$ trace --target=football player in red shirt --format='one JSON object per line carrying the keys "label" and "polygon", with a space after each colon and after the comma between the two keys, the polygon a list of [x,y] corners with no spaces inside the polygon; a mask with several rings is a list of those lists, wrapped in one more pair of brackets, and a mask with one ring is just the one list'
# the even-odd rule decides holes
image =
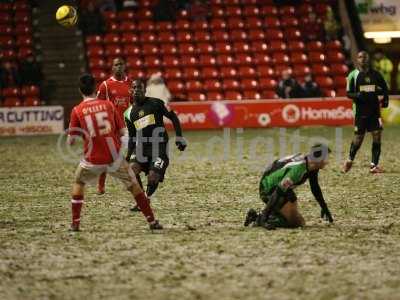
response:
{"label": "football player in red shirt", "polygon": [[79,231],[81,209],[84,198],[84,190],[85,184],[98,177],[101,174],[107,172],[112,176],[120,180],[133,195],[137,204],[143,213],[150,225],[150,229],[162,229],[162,227],[155,218],[148,199],[137,181],[135,175],[120,153],[121,143],[121,137],[126,133],[125,125],[119,113],[111,102],[97,99],[95,95],[95,80],[91,75],[85,74],[80,77],[79,84],[80,91],[83,97],[83,101],[72,109],[68,134],[68,143],[73,144],[77,136],[81,136],[84,141],[84,156],[77,168],[72,189],[72,219],[71,230],[75,231]]}
{"label": "football player in red shirt", "polygon": [[[100,99],[111,101],[116,107],[118,112],[122,119],[125,111],[130,105],[130,82],[126,74],[126,66],[125,61],[121,58],[114,58],[112,65],[112,76],[106,80],[101,83],[99,87],[97,97]],[[106,172],[99,177],[98,188],[98,194],[105,194],[105,188]]]}

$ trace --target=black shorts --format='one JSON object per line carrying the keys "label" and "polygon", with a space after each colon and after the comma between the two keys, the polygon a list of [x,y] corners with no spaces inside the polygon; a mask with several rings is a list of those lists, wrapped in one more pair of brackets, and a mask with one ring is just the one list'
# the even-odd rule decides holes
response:
{"label": "black shorts", "polygon": [[143,151],[143,155],[137,155],[133,161],[139,165],[141,170],[147,175],[149,172],[151,170],[160,175],[160,182],[164,181],[164,176],[169,164],[169,160],[167,151],[167,147],[160,147],[158,153],[157,151],[158,156],[154,156],[148,151]]}
{"label": "black shorts", "polygon": [[368,117],[360,116],[355,118],[355,134],[360,135],[365,134],[365,132],[371,132],[376,131],[383,130],[382,121],[380,117],[378,116],[370,116]]}
{"label": "black shorts", "polygon": [[[278,204],[276,208],[275,209],[278,213],[282,207],[288,202],[289,202],[293,203],[297,201],[297,196],[293,190],[292,189],[288,189],[286,193],[278,199]],[[272,192],[267,194],[262,192],[261,188],[260,190],[260,196],[263,202],[266,204],[270,201],[273,191]]]}

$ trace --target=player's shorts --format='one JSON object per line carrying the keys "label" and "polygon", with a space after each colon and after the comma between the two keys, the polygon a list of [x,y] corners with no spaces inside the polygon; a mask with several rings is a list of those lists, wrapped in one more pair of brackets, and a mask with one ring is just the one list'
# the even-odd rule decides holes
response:
{"label": "player's shorts", "polygon": [[[278,213],[282,207],[288,202],[289,202],[293,203],[297,201],[297,197],[295,193],[292,189],[288,189],[285,194],[278,199],[278,204],[275,209]],[[262,201],[266,204],[271,200],[272,195],[275,190],[275,189],[270,190],[272,191],[265,191],[265,190],[260,183],[260,197]]]}
{"label": "player's shorts", "polygon": [[366,133],[364,132],[371,132],[376,131],[383,130],[383,125],[382,120],[381,118],[377,116],[373,116],[367,117],[360,116],[355,118],[355,134],[359,135],[364,134]]}
{"label": "player's shorts", "polygon": [[151,151],[142,151],[145,153],[141,157],[137,155],[132,162],[138,164],[143,172],[147,175],[149,172],[151,170],[160,175],[160,183],[164,180],[165,173],[169,165],[169,160],[167,152],[167,147],[162,145],[157,153],[159,155],[157,156],[150,155]]}
{"label": "player's shorts", "polygon": [[136,176],[133,171],[125,160],[122,160],[119,166],[95,165],[90,165],[86,163],[82,162],[78,165],[75,174],[75,182],[80,184],[93,183],[97,182],[98,178],[101,174],[105,172],[121,181],[127,189],[137,182]]}

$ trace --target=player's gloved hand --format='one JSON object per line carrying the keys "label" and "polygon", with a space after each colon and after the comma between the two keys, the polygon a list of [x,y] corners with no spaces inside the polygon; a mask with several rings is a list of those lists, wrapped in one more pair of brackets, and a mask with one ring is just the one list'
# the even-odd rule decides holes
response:
{"label": "player's gloved hand", "polygon": [[185,137],[176,137],[176,139],[175,143],[177,147],[180,151],[184,151],[187,146],[187,143],[185,139],[183,138]]}
{"label": "player's gloved hand", "polygon": [[327,221],[329,221],[329,223],[333,223],[333,219],[331,214],[328,208],[329,207],[325,207],[321,209],[321,218]]}
{"label": "player's gloved hand", "polygon": [[136,156],[133,152],[133,154],[129,155],[126,156],[126,161],[129,162],[132,160],[133,160],[137,157]]}
{"label": "player's gloved hand", "polygon": [[388,97],[384,97],[382,101],[382,106],[383,108],[387,108],[389,105],[389,101]]}

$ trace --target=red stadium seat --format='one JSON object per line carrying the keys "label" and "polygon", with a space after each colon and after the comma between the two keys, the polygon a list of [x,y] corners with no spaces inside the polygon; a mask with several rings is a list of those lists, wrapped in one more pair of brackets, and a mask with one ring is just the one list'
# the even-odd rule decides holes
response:
{"label": "red stadium seat", "polygon": [[142,68],[144,65],[144,63],[141,57],[139,56],[128,56],[126,60],[126,64],[128,69],[142,69]]}
{"label": "red stadium seat", "polygon": [[336,96],[339,97],[346,97],[347,95],[347,93],[346,89],[341,88],[337,90]]}
{"label": "red stadium seat", "polygon": [[5,98],[4,103],[3,101],[3,106],[6,107],[18,107],[22,105],[22,102],[20,98],[17,98],[13,97],[11,98]]}
{"label": "red stadium seat", "polygon": [[117,57],[121,56],[123,53],[122,48],[121,46],[112,44],[105,47],[105,54],[106,56]]}
{"label": "red stadium seat", "polygon": [[147,56],[152,55],[156,55],[160,54],[160,50],[157,45],[153,44],[142,44],[142,55]]}
{"label": "red stadium seat", "polygon": [[190,31],[178,31],[176,34],[176,40],[178,43],[191,42],[193,41],[193,36]]}
{"label": "red stadium seat", "polygon": [[13,60],[17,58],[17,54],[14,50],[10,49],[6,49],[2,51],[1,56],[2,54],[2,59],[7,60]]}
{"label": "red stadium seat", "polygon": [[109,22],[106,27],[107,31],[107,32],[112,33],[118,33],[120,29],[119,24],[120,23],[114,22]]}
{"label": "red stadium seat", "polygon": [[281,6],[279,9],[279,14],[284,17],[287,18],[290,16],[294,16],[296,11],[296,9],[295,7],[290,5],[285,5],[287,6]]}
{"label": "red stadium seat", "polygon": [[186,82],[186,90],[189,92],[202,92],[203,90],[203,84],[198,80],[190,80]]}
{"label": "red stadium seat", "polygon": [[8,35],[6,36],[0,36],[0,46],[6,48],[14,48],[15,44],[15,41],[13,36],[8,36]]}
{"label": "red stadium seat", "polygon": [[315,11],[318,15],[325,16],[327,12],[327,7],[329,6],[325,3],[316,3],[315,6]]}
{"label": "red stadium seat", "polygon": [[322,88],[325,89],[334,87],[333,86],[333,82],[332,78],[325,76],[317,76],[315,79],[316,83]]}
{"label": "red stadium seat", "polygon": [[242,10],[240,6],[227,6],[226,9],[226,16],[233,17],[241,17],[242,15]]}
{"label": "red stadium seat", "polygon": [[139,39],[138,35],[134,33],[126,32],[127,33],[123,33],[121,38],[120,42],[124,44],[134,44],[138,43]]}
{"label": "red stadium seat", "polygon": [[146,73],[141,69],[135,68],[131,69],[130,69],[128,73],[129,78],[133,78],[131,79],[138,78],[144,78],[146,77]]}
{"label": "red stadium seat", "polygon": [[10,13],[6,12],[0,12],[0,24],[10,24],[13,20],[13,19]]}
{"label": "red stadium seat", "polygon": [[196,48],[194,44],[186,43],[183,43],[179,44],[179,53],[182,55],[191,55],[195,54],[196,50]]}
{"label": "red stadium seat", "polygon": [[332,40],[334,41],[329,41],[325,44],[325,48],[329,50],[340,50],[338,51],[342,50],[342,45],[340,41],[338,40]]}
{"label": "red stadium seat", "polygon": [[313,6],[311,4],[307,3],[305,3],[301,4],[298,8],[297,6],[297,13],[300,15],[305,16],[309,15],[310,12],[313,12]]}
{"label": "red stadium seat", "polygon": [[91,46],[87,47],[87,56],[90,57],[102,57],[104,54],[104,49],[103,47],[99,45],[94,45],[96,46]]}
{"label": "red stadium seat", "polygon": [[32,27],[30,25],[22,24],[24,23],[16,25],[15,30],[14,29],[15,34],[20,35],[31,35],[32,33]]}
{"label": "red stadium seat", "polygon": [[246,26],[244,21],[239,17],[229,17],[227,21],[227,27],[230,29],[244,29],[245,27]]}
{"label": "red stadium seat", "polygon": [[260,89],[265,90],[273,90],[275,89],[277,85],[277,81],[275,79],[271,78],[260,78],[259,81],[259,85]]}
{"label": "red stadium seat", "polygon": [[207,31],[195,31],[194,33],[194,37],[193,37],[195,41],[200,42],[208,42],[212,40],[210,33]]}
{"label": "red stadium seat", "polygon": [[197,31],[207,30],[209,29],[209,25],[207,21],[200,20],[196,20],[191,23],[191,26],[192,30]]}
{"label": "red stadium seat", "polygon": [[295,28],[289,28],[285,30],[284,33],[285,38],[289,41],[292,40],[300,40],[302,37],[300,30],[299,30]]}
{"label": "red stadium seat", "polygon": [[130,21],[135,19],[135,13],[133,11],[129,10],[125,10],[118,12],[117,17],[118,20],[123,21]]}
{"label": "red stadium seat", "polygon": [[174,33],[170,32],[160,32],[158,35],[158,41],[161,43],[174,43],[176,38]]}
{"label": "red stadium seat", "polygon": [[191,26],[190,27],[190,22],[188,20],[184,20],[180,19],[181,20],[177,20],[175,24],[175,29],[177,30],[184,31],[189,30]]}
{"label": "red stadium seat", "polygon": [[266,28],[271,29],[276,29],[280,28],[280,22],[279,18],[275,17],[269,17],[267,16],[264,20],[264,24]]}
{"label": "red stadium seat", "polygon": [[[223,3],[224,5],[229,6],[236,6],[241,4],[241,0],[224,0]],[[222,2],[221,3],[222,5]]]}
{"label": "red stadium seat", "polygon": [[265,65],[258,65],[257,63],[257,68],[256,68],[258,76],[261,78],[264,77],[269,78],[274,77],[275,73],[273,68]]}
{"label": "red stadium seat", "polygon": [[257,80],[253,79],[244,79],[242,80],[241,81],[241,86],[243,90],[258,90],[259,88],[259,84]]}
{"label": "red stadium seat", "polygon": [[200,70],[196,68],[187,68],[183,69],[183,71],[184,76],[183,77],[187,80],[198,80],[202,78]]}
{"label": "red stadium seat", "polygon": [[275,91],[269,90],[266,90],[262,91],[262,98],[265,99],[275,99],[279,97],[277,96]]}
{"label": "red stadium seat", "polygon": [[254,56],[254,61],[258,67],[258,65],[270,65],[272,62],[271,57],[269,55],[262,53],[255,53]]}
{"label": "red stadium seat", "polygon": [[168,87],[170,91],[174,94],[178,94],[184,92],[186,89],[184,83],[181,81],[177,81],[173,80],[172,82],[172,80],[168,82]]}
{"label": "red stadium seat", "polygon": [[171,22],[165,21],[161,21],[156,23],[156,30],[160,32],[165,31],[170,31],[174,29],[174,24]]}
{"label": "red stadium seat", "polygon": [[235,58],[231,55],[226,55],[220,54],[222,55],[218,55],[216,59],[217,60],[217,64],[222,67],[225,66],[233,66],[235,63]]}
{"label": "red stadium seat", "polygon": [[140,42],[143,43],[153,43],[157,42],[158,39],[156,34],[152,32],[142,32],[139,37]]}
{"label": "red stadium seat", "polygon": [[292,52],[290,56],[292,65],[293,64],[306,64],[308,63],[308,59],[307,55],[302,52]]}
{"label": "red stadium seat", "polygon": [[343,63],[345,59],[344,55],[341,52],[333,50],[331,50],[327,52],[327,61],[331,63]]}
{"label": "red stadium seat", "polygon": [[287,48],[287,44],[285,42],[277,40],[274,40],[270,42],[270,50],[273,52],[282,52],[286,51]]}
{"label": "red stadium seat", "polygon": [[247,54],[241,53],[235,55],[235,61],[237,65],[253,65],[253,60],[251,56]]}
{"label": "red stadium seat", "polygon": [[103,42],[106,44],[119,44],[120,40],[121,39],[119,34],[113,33],[107,33],[103,38]]}
{"label": "red stadium seat", "polygon": [[201,73],[202,73],[204,79],[217,79],[219,76],[219,72],[217,68],[213,67],[205,67],[201,69]]}
{"label": "red stadium seat", "polygon": [[94,69],[96,70],[91,70],[91,72],[94,78],[95,78],[97,82],[102,81],[108,78],[108,75],[104,70],[100,69]]}
{"label": "red stadium seat", "polygon": [[327,97],[336,97],[336,91],[330,88],[323,88],[322,91],[324,96]]}
{"label": "red stadium seat", "polygon": [[224,19],[220,18],[215,18],[211,19],[211,20],[209,24],[211,30],[225,30],[227,28],[227,24]]}
{"label": "red stadium seat", "polygon": [[240,92],[236,91],[226,91],[224,94],[225,99],[228,100],[241,100],[243,99],[243,95]]}
{"label": "red stadium seat", "polygon": [[212,39],[217,42],[224,42],[228,40],[229,40],[230,37],[227,31],[219,30],[215,30],[212,34]]}
{"label": "red stadium seat", "polygon": [[232,53],[233,49],[233,48],[230,43],[224,42],[226,43],[216,43],[215,45],[215,49],[217,53],[228,54]]}
{"label": "red stadium seat", "polygon": [[347,84],[347,81],[345,76],[335,76],[334,79],[334,85],[337,89],[339,88],[343,89],[346,88]]}
{"label": "red stadium seat", "polygon": [[237,78],[239,76],[238,71],[235,67],[221,67],[220,70],[220,76],[223,78]]}
{"label": "red stadium seat", "polygon": [[304,51],[305,47],[305,45],[302,41],[294,40],[289,40],[288,43],[288,47],[289,51]]}
{"label": "red stadium seat", "polygon": [[281,26],[284,27],[297,27],[299,26],[299,22],[297,18],[292,16],[288,16],[288,17],[283,18],[281,22]]}
{"label": "red stadium seat", "polygon": [[262,99],[262,95],[257,91],[253,90],[244,90],[243,93],[243,99],[248,100],[257,100]]}
{"label": "red stadium seat", "polygon": [[169,55],[165,55],[167,56],[163,56],[162,62],[164,67],[169,68],[174,67],[172,68],[178,67],[180,66],[180,62],[177,56]]}
{"label": "red stadium seat", "polygon": [[5,24],[0,24],[0,35],[14,35],[14,30],[12,26]]}
{"label": "red stadium seat", "polygon": [[323,46],[322,42],[318,41],[311,41],[306,44],[306,47],[308,51],[321,51],[323,50]]}
{"label": "red stadium seat", "polygon": [[189,94],[188,92],[188,97],[189,101],[205,101],[207,100],[207,96],[203,93],[197,92],[190,92]]}
{"label": "red stadium seat", "polygon": [[331,72],[334,75],[347,75],[348,71],[349,71],[348,67],[344,64],[333,64],[330,66]]}
{"label": "red stadium seat", "polygon": [[163,71],[163,77],[167,80],[178,80],[183,79],[183,72],[178,68],[172,68],[168,67],[168,69],[167,67],[164,73]]}
{"label": "red stadium seat", "polygon": [[174,55],[178,53],[178,49],[176,45],[175,47],[175,44],[162,43],[160,46],[161,52],[162,54],[167,55]]}
{"label": "red stadium seat", "polygon": [[199,62],[196,56],[190,55],[186,55],[181,57],[181,65],[184,66],[191,67],[195,67],[199,65]]}
{"label": "red stadium seat", "polygon": [[326,61],[326,59],[325,55],[321,52],[315,51],[311,52],[309,52],[308,58],[309,56],[309,61],[312,63],[322,63]]}
{"label": "red stadium seat", "polygon": [[204,66],[215,66],[217,63],[217,61],[214,56],[210,55],[200,55],[199,60],[199,65]]}
{"label": "red stadium seat", "polygon": [[91,57],[93,58],[89,58],[89,68],[92,69],[106,69],[107,67],[106,61],[102,58],[96,57]]}
{"label": "red stadium seat", "polygon": [[253,30],[249,30],[249,38],[251,41],[255,41],[259,40],[264,41],[266,38],[265,32],[263,30],[259,29],[251,29]]}
{"label": "red stadium seat", "polygon": [[269,50],[270,49],[266,42],[259,41],[254,41],[256,42],[252,42],[251,45],[252,51],[255,53],[267,53]]}
{"label": "red stadium seat", "polygon": [[224,8],[219,6],[212,6],[211,9],[211,14],[213,18],[222,18],[226,16]]}
{"label": "red stadium seat", "polygon": [[19,97],[20,93],[20,92],[19,88],[15,87],[7,87],[9,88],[4,88],[2,92],[3,96],[8,97]]}
{"label": "red stadium seat", "polygon": [[139,9],[139,10],[137,14],[137,18],[142,22],[147,19],[151,19],[153,18],[153,14],[151,9],[149,8],[148,8]]}
{"label": "red stadium seat", "polygon": [[14,1],[13,8],[16,11],[29,11],[31,9],[30,6],[27,1]]}
{"label": "red stadium seat", "polygon": [[18,58],[20,59],[24,59],[29,56],[32,56],[33,55],[33,51],[32,48],[28,47],[20,47],[18,51]]}
{"label": "red stadium seat", "polygon": [[290,60],[289,56],[284,53],[281,53],[277,52],[273,54],[272,59],[275,64],[289,64]]}
{"label": "red stadium seat", "polygon": [[308,74],[312,73],[312,72],[311,68],[307,65],[306,65],[298,64],[300,65],[295,65],[293,68],[293,75],[296,77],[303,77]]}
{"label": "red stadium seat", "polygon": [[154,22],[150,20],[140,20],[142,21],[138,22],[138,31],[142,33],[155,30],[156,26]]}
{"label": "red stadium seat", "polygon": [[89,46],[93,45],[102,44],[103,40],[103,37],[100,35],[90,35],[92,36],[88,36],[85,38],[86,44],[87,45],[91,45]]}
{"label": "red stadium seat", "polygon": [[242,30],[240,30],[236,29],[231,31],[229,36],[232,41],[246,41],[248,37],[246,31]]}
{"label": "red stadium seat", "polygon": [[141,48],[138,46],[134,44],[129,44],[131,45],[124,45],[123,48],[123,54],[126,56],[137,56],[141,54]]}
{"label": "red stadium seat", "polygon": [[137,26],[135,22],[131,21],[122,21],[119,27],[119,31],[122,33],[129,32],[133,32],[137,30]]}
{"label": "red stadium seat", "polygon": [[218,81],[214,79],[205,80],[203,86],[206,91],[218,92],[222,91],[222,86],[221,82]]}
{"label": "red stadium seat", "polygon": [[243,0],[241,1],[242,5],[246,6],[249,5],[258,5],[260,1],[258,0]]}
{"label": "red stadium seat", "polygon": [[3,12],[11,11],[12,8],[12,4],[10,3],[0,3],[0,11]]}
{"label": "red stadium seat", "polygon": [[26,97],[24,100],[23,105],[26,106],[40,106],[40,99],[37,97]]}
{"label": "red stadium seat", "polygon": [[240,42],[236,42],[233,44],[233,48],[234,52],[239,53],[250,53],[251,51],[251,47],[248,43]]}
{"label": "red stadium seat", "polygon": [[243,10],[243,16],[249,17],[252,16],[260,16],[262,14],[259,8],[256,6],[248,5],[250,6],[245,6]]}
{"label": "red stadium seat", "polygon": [[224,95],[218,92],[208,92],[207,95],[207,100],[210,101],[219,101],[224,100]]}
{"label": "red stadium seat", "polygon": [[270,17],[271,16],[277,16],[278,14],[278,10],[276,6],[272,5],[265,5],[261,7],[261,15],[265,15]]}
{"label": "red stadium seat", "polygon": [[181,19],[185,19],[189,17],[189,13],[188,10],[184,9],[182,9],[178,11],[177,14],[178,18]]}
{"label": "red stadium seat", "polygon": [[21,89],[21,95],[25,97],[38,97],[40,93],[39,87],[34,85],[29,85],[27,86],[23,86]]}
{"label": "red stadium seat", "polygon": [[155,56],[148,56],[144,58],[145,64],[145,66],[149,68],[160,68],[162,64],[161,59],[159,57]]}
{"label": "red stadium seat", "polygon": [[241,86],[239,81],[235,79],[224,79],[222,82],[222,86],[223,90],[240,90]]}
{"label": "red stadium seat", "polygon": [[261,19],[257,17],[249,17],[245,19],[245,26],[249,29],[261,29],[263,27],[263,23]]}
{"label": "red stadium seat", "polygon": [[240,76],[240,77],[245,78],[255,78],[257,73],[256,74],[256,70],[252,67],[246,66],[242,66],[238,68],[238,72]]}
{"label": "red stadium seat", "polygon": [[313,64],[312,67],[312,73],[315,75],[326,75],[330,74],[330,70],[327,66],[320,64]]}
{"label": "red stadium seat", "polygon": [[117,14],[115,12],[109,11],[105,11],[101,14],[103,14],[103,17],[106,23],[113,22],[115,22],[117,19]]}
{"label": "red stadium seat", "polygon": [[213,48],[212,44],[206,43],[198,43],[197,46],[197,50],[199,54],[212,54],[214,51],[214,46]]}

